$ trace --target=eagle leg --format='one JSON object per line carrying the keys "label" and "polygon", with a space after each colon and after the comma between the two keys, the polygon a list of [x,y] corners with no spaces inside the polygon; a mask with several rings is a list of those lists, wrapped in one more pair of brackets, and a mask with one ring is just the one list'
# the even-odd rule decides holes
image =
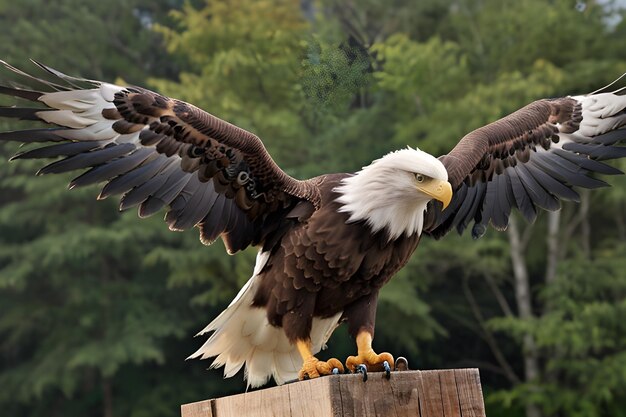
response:
{"label": "eagle leg", "polygon": [[327,361],[321,361],[314,356],[311,351],[311,340],[297,340],[296,345],[303,360],[303,364],[298,374],[299,380],[315,378],[324,375],[328,375],[345,372],[342,364],[338,359],[332,358]]}
{"label": "eagle leg", "polygon": [[385,371],[389,377],[390,371],[394,366],[394,359],[392,355],[386,352],[378,354],[372,349],[372,334],[366,330],[361,330],[357,335],[356,339],[358,352],[357,356],[349,356],[346,362],[346,366],[351,372],[355,372],[358,366],[362,364],[366,366],[368,371]]}

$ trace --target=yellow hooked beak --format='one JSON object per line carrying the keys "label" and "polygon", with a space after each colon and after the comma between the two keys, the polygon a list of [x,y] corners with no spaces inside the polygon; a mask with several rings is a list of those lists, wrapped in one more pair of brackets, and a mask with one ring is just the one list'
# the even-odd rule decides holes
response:
{"label": "yellow hooked beak", "polygon": [[450,183],[446,181],[435,179],[431,179],[433,180],[426,181],[417,184],[417,189],[426,194],[437,200],[441,201],[444,209],[448,206],[451,200],[453,193],[452,188]]}

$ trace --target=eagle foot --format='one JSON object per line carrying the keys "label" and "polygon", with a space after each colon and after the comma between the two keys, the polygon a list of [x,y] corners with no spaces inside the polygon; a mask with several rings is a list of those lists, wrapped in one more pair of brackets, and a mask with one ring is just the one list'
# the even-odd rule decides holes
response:
{"label": "eagle foot", "polygon": [[336,374],[345,372],[342,363],[338,359],[332,358],[327,361],[321,361],[312,356],[303,361],[303,365],[298,374],[299,380],[311,379],[326,375]]}
{"label": "eagle foot", "polygon": [[355,372],[356,373],[362,373],[363,375],[363,382],[366,382],[368,378],[367,369],[367,368],[364,364],[360,364],[356,367]]}
{"label": "eagle foot", "polygon": [[[363,374],[363,382],[366,382],[368,378],[367,369],[366,365],[364,364],[358,364],[355,369],[355,373],[359,373]],[[385,376],[387,380],[389,380],[391,376],[391,368],[389,365],[388,361],[384,361],[383,363],[383,367],[385,372]]]}
{"label": "eagle foot", "polygon": [[351,356],[346,359],[346,366],[352,373],[357,372],[356,367],[363,364],[369,372],[379,372],[383,371],[387,373],[387,377],[389,377],[391,371],[394,367],[395,362],[393,356],[389,353],[385,352],[377,355],[372,349],[370,349],[356,356]]}
{"label": "eagle foot", "polygon": [[388,379],[389,381],[391,374],[391,368],[387,360],[383,362],[383,367],[386,374],[386,379]]}

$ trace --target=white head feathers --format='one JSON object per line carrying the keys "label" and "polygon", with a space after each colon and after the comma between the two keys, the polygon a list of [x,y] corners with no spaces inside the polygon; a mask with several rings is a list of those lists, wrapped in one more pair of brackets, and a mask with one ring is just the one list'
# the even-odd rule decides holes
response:
{"label": "white head feathers", "polygon": [[408,147],[388,154],[374,161],[353,176],[343,179],[341,185],[334,189],[341,195],[336,200],[343,205],[338,211],[350,213],[349,222],[365,221],[375,233],[386,227],[390,240],[398,238],[404,233],[409,236],[415,233],[421,234],[426,207],[432,197],[417,191],[414,176],[418,173],[436,179],[447,181],[449,175],[442,163],[433,156],[418,149]]}

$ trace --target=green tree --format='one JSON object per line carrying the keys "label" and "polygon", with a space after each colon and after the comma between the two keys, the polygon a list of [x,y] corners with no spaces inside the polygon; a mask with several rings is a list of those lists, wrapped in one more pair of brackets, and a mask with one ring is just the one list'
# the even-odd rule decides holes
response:
{"label": "green tree", "polygon": [[[614,79],[624,69],[623,24],[607,25],[607,8],[595,0],[579,4],[571,0],[500,2],[494,0],[359,2],[289,0],[95,1],[61,0],[52,7],[42,0],[0,1],[1,56],[19,64],[32,57],[72,74],[112,81],[118,78],[188,101],[259,135],[282,168],[301,178],[336,171],[354,171],[390,150],[411,145],[437,155],[447,152],[466,133],[539,98],[593,90]],[[227,304],[251,273],[254,249],[229,258],[219,242],[208,248],[199,244],[196,232],[171,234],[157,217],[139,222],[133,213],[116,214],[114,201],[94,202],[95,189],[64,191],[68,176],[35,178],[31,175],[41,163],[0,164],[0,387],[0,407],[7,415],[49,415],[162,416],[178,414],[178,404],[243,390],[241,377],[222,382],[220,370],[206,371],[207,363],[181,361],[201,342],[188,339]],[[624,252],[626,236],[626,179],[610,178],[615,187],[586,196],[581,206],[565,205],[562,213],[540,216],[534,226],[516,222],[507,234],[492,232],[477,242],[450,234],[442,243],[424,239],[412,260],[381,292],[375,347],[408,356],[413,368],[480,366],[490,416],[619,415],[626,400],[620,389],[624,382]],[[354,354],[353,342],[340,329],[331,341],[333,356]],[[17,147],[1,144],[0,153],[9,156]],[[512,253],[525,255],[513,262]]]}
{"label": "green tree", "polygon": [[[616,61],[617,43],[610,43],[614,37],[604,22],[604,9],[592,3],[582,12],[568,2],[555,2],[543,11],[540,2],[525,1],[506,6],[489,2],[459,2],[448,17],[452,30],[420,43],[403,35],[393,36],[373,46],[382,62],[382,69],[374,74],[389,103],[397,103],[393,113],[394,139],[398,145],[418,141],[420,147],[434,154],[445,153],[467,132],[509,113],[534,99],[561,95],[574,91],[591,91],[614,79],[625,65]],[[612,383],[602,384],[601,393],[582,398],[571,392],[581,392],[586,388],[585,378],[569,379],[555,364],[564,361],[570,365],[576,361],[553,347],[570,342],[563,333],[553,333],[549,348],[539,336],[545,320],[569,314],[546,294],[555,294],[555,268],[584,264],[585,260],[605,265],[603,261],[594,261],[589,249],[619,239],[623,214],[621,190],[598,193],[591,204],[585,193],[580,209],[566,208],[563,215],[544,215],[535,226],[522,227],[512,222],[507,235],[491,234],[477,247],[465,237],[463,246],[454,246],[454,237],[446,237],[446,244],[434,259],[459,259],[463,261],[463,270],[450,261],[445,267],[434,266],[424,258],[439,243],[423,242],[409,267],[418,263],[419,279],[431,283],[423,297],[442,296],[445,303],[432,302],[434,316],[444,327],[453,341],[457,332],[467,339],[467,329],[485,343],[470,362],[494,373],[494,377],[483,374],[494,386],[513,387],[509,392],[503,389],[495,396],[486,395],[491,409],[523,407],[527,416],[570,414],[577,408],[597,416],[623,402]],[[616,221],[607,229],[603,221],[596,225],[592,213],[601,200],[598,196],[610,196],[612,203],[601,205]],[[608,353],[606,362],[595,362],[600,373],[622,373],[608,365],[612,356]],[[575,33],[576,39],[589,39],[569,48],[567,38]],[[611,268],[613,280],[624,281],[624,275]],[[502,268],[502,256],[511,255],[511,266]],[[450,352],[439,356],[453,361],[462,359]],[[436,279],[454,282],[455,286],[438,284]],[[437,287],[443,287],[450,292],[443,295]],[[468,256],[473,250],[478,250],[479,256]],[[591,235],[595,227],[604,232]],[[557,19],[560,30],[553,34]],[[526,28],[529,21],[539,23]],[[514,339],[502,338],[503,332]],[[551,39],[548,45],[540,39]],[[619,308],[609,314],[619,314]],[[624,295],[616,293],[620,301]]]}
{"label": "green tree", "polygon": [[[164,246],[178,248],[198,239],[193,235],[174,235],[156,218],[140,224],[131,213],[119,216],[115,201],[95,202],[95,189],[66,191],[68,176],[36,178],[32,175],[42,163],[0,164],[0,186],[2,197],[0,213],[0,383],[3,387],[0,406],[7,415],[40,415],[131,414],[143,397],[158,398],[152,407],[162,409],[150,415],[162,415],[165,403],[168,415],[178,405],[185,392],[160,399],[152,393],[164,390],[145,383],[135,386],[130,382],[142,375],[158,379],[160,374],[150,370],[181,361],[191,350],[181,352],[177,345],[203,324],[190,303],[191,293],[187,287],[169,288],[165,262],[148,262],[146,255]],[[145,79],[148,73],[165,75],[169,71],[157,52],[161,38],[150,29],[151,21],[157,19],[172,2],[118,1],[89,3],[65,0],[52,7],[41,1],[0,4],[3,38],[14,40],[0,46],[4,59],[24,65],[26,57],[32,57],[73,74],[113,80],[120,76],[131,81]],[[2,146],[4,159],[17,150],[13,143]],[[3,130],[19,127],[3,124]],[[196,384],[200,390],[204,386],[200,379]],[[178,349],[176,355],[164,351]]]}

